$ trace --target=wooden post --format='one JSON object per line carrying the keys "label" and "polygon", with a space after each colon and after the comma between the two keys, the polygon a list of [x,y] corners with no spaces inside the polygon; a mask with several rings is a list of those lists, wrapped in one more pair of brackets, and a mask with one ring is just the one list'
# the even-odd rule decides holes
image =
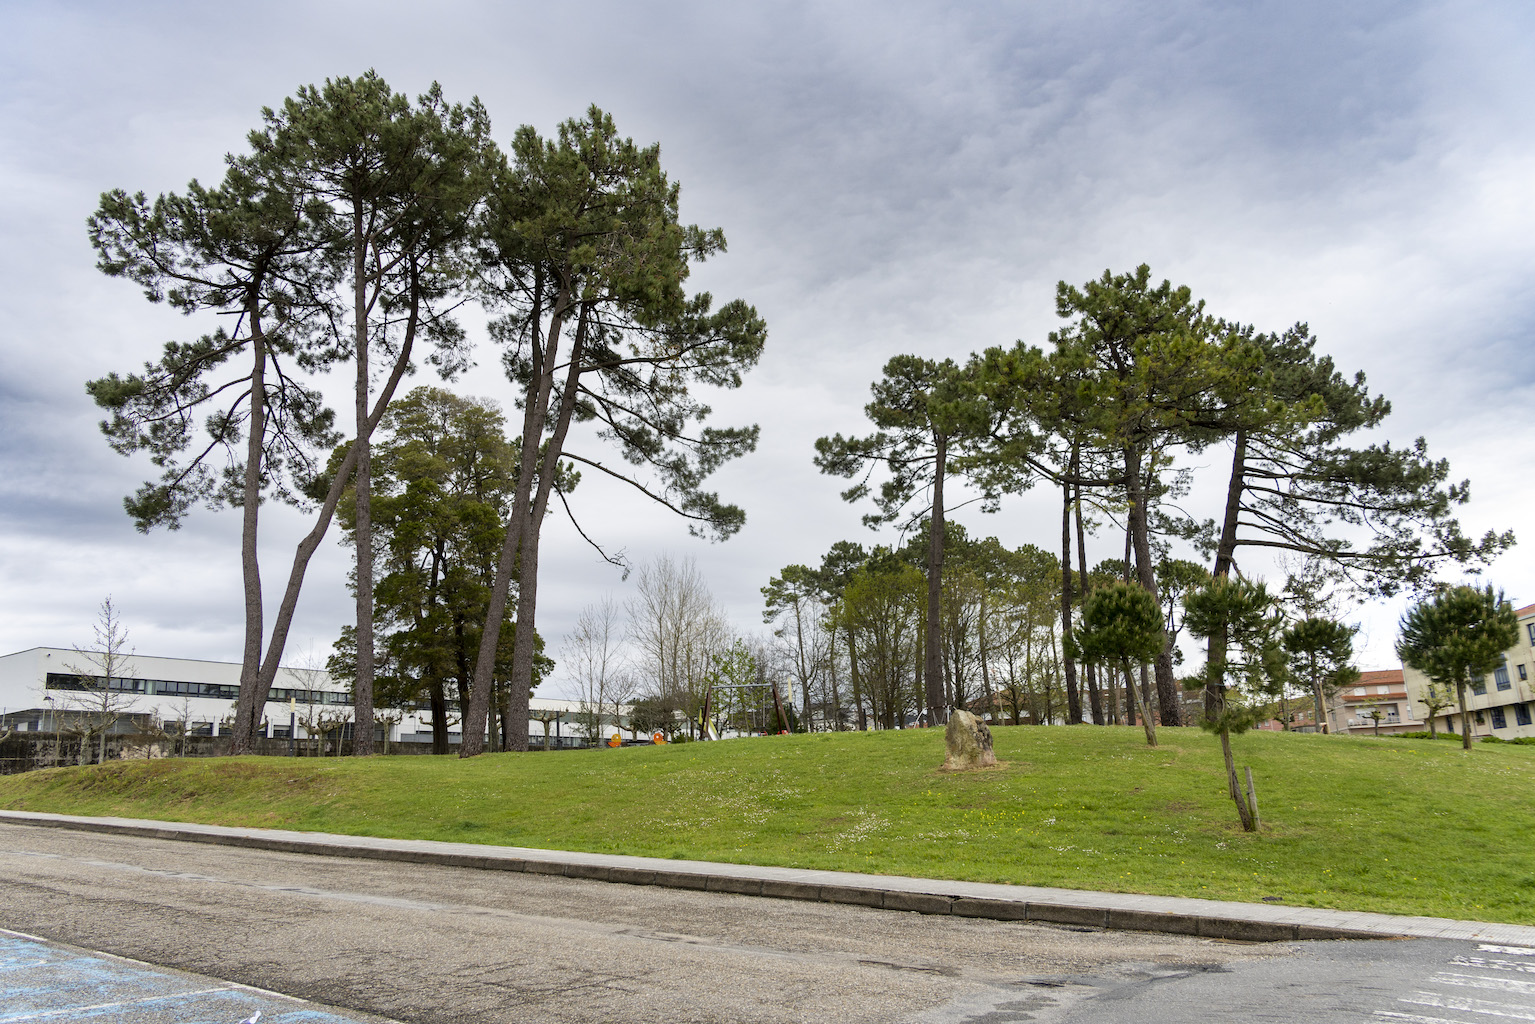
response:
{"label": "wooden post", "polygon": [[1254,830],[1257,831],[1261,826],[1252,771],[1250,767],[1246,767],[1245,771],[1249,804],[1252,814]]}
{"label": "wooden post", "polygon": [[770,680],[770,683],[777,717],[781,724],[784,732],[790,732],[790,725],[782,704],[780,694],[775,680]]}

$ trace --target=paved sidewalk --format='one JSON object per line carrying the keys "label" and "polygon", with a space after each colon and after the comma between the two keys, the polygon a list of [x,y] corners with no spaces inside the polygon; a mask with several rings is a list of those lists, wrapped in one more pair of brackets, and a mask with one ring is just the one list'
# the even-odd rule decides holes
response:
{"label": "paved sidewalk", "polygon": [[1250,941],[1325,939],[1429,938],[1462,939],[1535,946],[1535,927],[1481,922],[1183,898],[692,861],[418,840],[406,840],[105,817],[86,817],[0,810],[0,822],[120,834],[308,854],[559,875],[612,882],[850,904],[901,911],[1180,934]]}

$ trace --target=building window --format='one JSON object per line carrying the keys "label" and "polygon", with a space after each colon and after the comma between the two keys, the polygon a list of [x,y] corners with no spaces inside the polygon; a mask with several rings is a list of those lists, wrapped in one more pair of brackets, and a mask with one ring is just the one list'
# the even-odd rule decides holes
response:
{"label": "building window", "polygon": [[1532,724],[1531,716],[1528,705],[1521,704],[1514,707],[1516,723],[1521,726],[1528,726]]}
{"label": "building window", "polygon": [[54,673],[50,672],[46,677],[46,689],[83,691],[97,688],[93,678],[72,674]]}
{"label": "building window", "polygon": [[1535,646],[1535,622],[1527,623],[1527,632],[1532,646]]}
{"label": "building window", "polygon": [[1525,664],[1522,663],[1517,666],[1518,676],[1521,681],[1525,681],[1528,679],[1527,668]]}
{"label": "building window", "polygon": [[1472,692],[1476,695],[1486,695],[1485,676],[1472,676]]}
{"label": "building window", "polygon": [[1506,720],[1503,708],[1500,707],[1491,709],[1491,713],[1493,728],[1498,729],[1506,728]]}
{"label": "building window", "polygon": [[1479,710],[1474,713],[1474,718],[1475,724],[1480,725],[1485,724],[1484,715],[1482,711]]}
{"label": "building window", "polygon": [[1494,678],[1497,690],[1501,691],[1511,689],[1511,684],[1506,664],[1503,664],[1496,667],[1494,671]]}

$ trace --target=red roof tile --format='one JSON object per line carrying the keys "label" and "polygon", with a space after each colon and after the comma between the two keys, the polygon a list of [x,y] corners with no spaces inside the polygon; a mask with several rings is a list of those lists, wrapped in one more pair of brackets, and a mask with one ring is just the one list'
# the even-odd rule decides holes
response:
{"label": "red roof tile", "polygon": [[1532,604],[1516,610],[1516,616],[1522,618],[1529,615],[1535,614],[1535,604]]}
{"label": "red roof tile", "polygon": [[1377,685],[1404,684],[1404,674],[1402,669],[1389,669],[1385,670],[1370,670],[1361,672],[1359,684]]}

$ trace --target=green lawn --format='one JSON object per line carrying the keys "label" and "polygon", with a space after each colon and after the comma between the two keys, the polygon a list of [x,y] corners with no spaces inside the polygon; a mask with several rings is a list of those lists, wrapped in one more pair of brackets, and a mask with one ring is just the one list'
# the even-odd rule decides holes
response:
{"label": "green lawn", "polygon": [[1254,769],[1265,828],[1259,836],[1241,833],[1226,792],[1217,739],[1197,730],[1163,729],[1160,748],[1146,748],[1139,728],[1009,728],[993,730],[1001,768],[958,774],[941,773],[942,735],[938,731],[826,734],[578,752],[486,755],[473,760],[419,756],[331,760],[259,758],[119,762],[0,778],[0,807],[483,843],[1254,901],[1275,895],[1288,904],[1535,924],[1535,746],[1479,745],[1467,752],[1449,743],[1262,733],[1234,738],[1239,763]]}

